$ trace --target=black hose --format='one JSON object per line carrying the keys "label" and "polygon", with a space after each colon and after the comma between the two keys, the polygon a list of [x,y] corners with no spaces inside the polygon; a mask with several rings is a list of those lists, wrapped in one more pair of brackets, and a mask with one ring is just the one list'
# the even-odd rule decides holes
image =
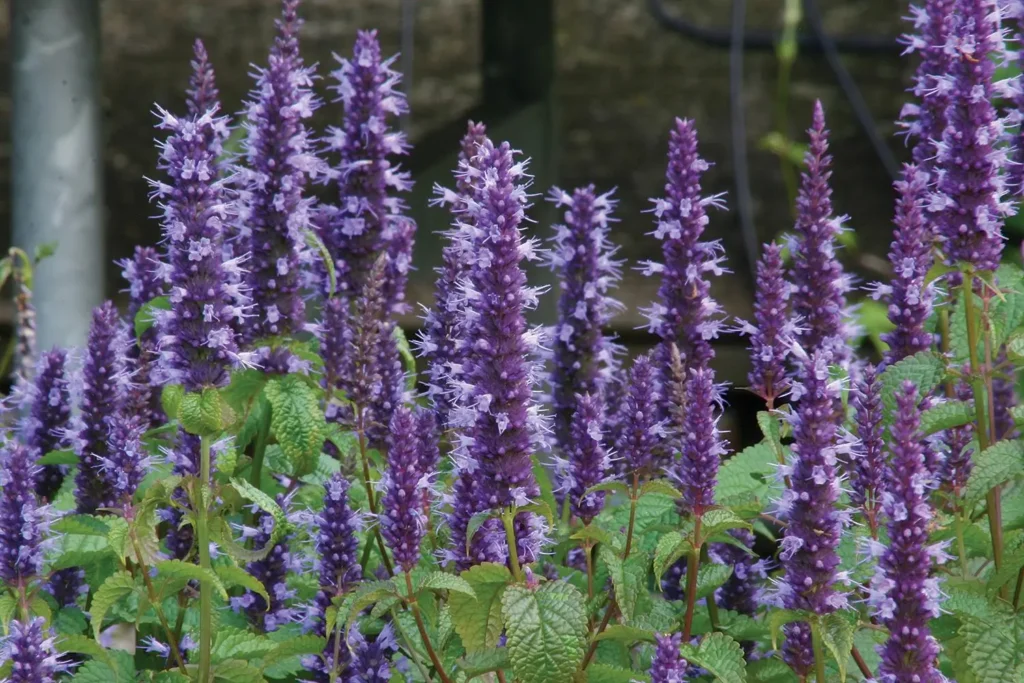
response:
{"label": "black hose", "polygon": [[757,284],[758,239],[754,219],[747,158],[745,112],[743,96],[743,66],[744,50],[743,39],[746,11],[746,0],[733,0],[732,11],[732,44],[730,50],[729,86],[731,123],[731,141],[736,191],[736,203],[746,255],[752,283]]}

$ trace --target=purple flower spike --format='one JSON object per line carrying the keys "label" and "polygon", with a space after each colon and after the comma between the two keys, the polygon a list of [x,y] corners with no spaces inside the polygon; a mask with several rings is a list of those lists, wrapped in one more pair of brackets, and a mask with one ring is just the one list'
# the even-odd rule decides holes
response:
{"label": "purple flower spike", "polygon": [[[152,376],[159,353],[157,329],[151,327],[129,348],[130,366],[132,374],[132,385],[128,401],[130,411],[143,417],[151,424],[161,422],[164,417],[157,385],[153,381]],[[128,323],[133,326],[136,316],[145,304],[167,293],[168,270],[160,260],[155,248],[137,246],[132,258],[121,261],[122,275],[129,285]]]}
{"label": "purple flower spike", "polygon": [[675,476],[681,485],[683,495],[679,503],[681,512],[699,518],[714,505],[714,493],[719,465],[726,450],[719,435],[715,410],[721,403],[719,392],[714,383],[714,372],[709,368],[691,368],[686,386],[686,400],[683,411],[682,458],[677,462]]}
{"label": "purple flower spike", "polygon": [[[784,581],[780,586],[780,594],[785,608],[806,610],[819,614],[829,613],[846,605],[846,596],[836,590],[837,571],[840,561],[837,551],[842,531],[841,517],[836,509],[840,488],[836,470],[839,447],[839,426],[835,409],[839,396],[838,383],[829,381],[829,352],[819,349],[807,361],[801,374],[803,382],[796,392],[799,399],[793,419],[794,461],[790,475],[791,487],[784,494],[780,509],[788,522],[779,556],[785,571]],[[784,659],[798,675],[807,676],[813,665],[809,625],[802,623],[787,625]]]}
{"label": "purple flower spike", "polygon": [[77,482],[78,513],[92,514],[109,500],[113,492],[104,471],[104,464],[110,456],[109,430],[113,420],[122,408],[130,387],[125,365],[130,343],[127,331],[112,302],[108,301],[94,310],[87,345],[85,363],[82,372],[81,414],[77,418],[78,427],[75,448],[80,460]]}
{"label": "purple flower spike", "polygon": [[382,390],[382,383],[380,359],[382,346],[388,345],[391,340],[386,337],[391,328],[386,315],[386,300],[384,296],[385,274],[388,261],[388,254],[382,254],[375,264],[355,304],[353,338],[349,359],[345,364],[349,371],[343,378],[342,386],[346,396],[356,408],[356,429],[364,433],[368,433],[377,416],[373,414],[373,407],[379,403]]}
{"label": "purple flower spike", "polygon": [[0,452],[0,578],[9,586],[26,586],[27,582],[38,575],[42,569],[44,537],[47,531],[46,509],[39,506],[34,489],[38,469],[34,464],[34,453],[29,449],[13,441],[5,444]]}
{"label": "purple flower spike", "polygon": [[[761,591],[759,584],[765,579],[764,563],[758,560],[748,552],[729,543],[713,543],[709,549],[709,555],[715,562],[733,567],[733,573],[725,583],[716,591],[715,600],[720,607],[750,616],[757,612]],[[755,538],[753,532],[745,529],[732,529],[728,533],[753,552]]]}
{"label": "purple flower spike", "polygon": [[[287,537],[282,537],[272,546],[267,556],[262,559],[248,563],[246,571],[263,584],[270,598],[269,605],[261,595],[248,592],[241,598],[249,620],[267,632],[272,631],[291,620],[291,611],[285,607],[285,601],[292,597],[294,592],[287,587],[286,580],[291,563]],[[253,544],[255,548],[265,548],[269,544],[276,524],[273,516],[261,509],[256,514]],[[287,511],[287,500],[279,495],[276,501],[283,509]]]}
{"label": "purple flower spike", "polygon": [[128,291],[129,295],[128,316],[129,322],[133,323],[138,313],[145,304],[160,296],[165,295],[168,282],[168,274],[166,266],[161,263],[157,250],[151,247],[136,246],[132,258],[123,260],[117,263],[122,269],[122,275],[130,287]]}
{"label": "purple flower spike", "polygon": [[[1009,377],[1004,373],[995,375],[992,380],[993,390],[993,403],[995,422],[995,436],[996,440],[1016,438],[1018,434],[1011,410],[1018,404],[1015,389],[1015,375],[1011,373]],[[1004,345],[999,351],[994,361],[995,365],[1007,365],[1007,353]]]}
{"label": "purple flower spike", "polygon": [[389,193],[409,191],[412,184],[408,174],[399,170],[389,158],[406,154],[409,146],[403,133],[388,129],[389,122],[407,111],[406,97],[397,88],[402,76],[391,68],[395,57],[382,61],[376,31],[359,31],[351,59],[336,57],[342,66],[331,74],[338,82],[333,88],[344,105],[344,119],[341,128],[331,127],[326,137],[328,148],[340,156],[338,166],[329,173],[339,182],[340,206],[324,215],[323,240],[336,264],[339,290],[343,296],[358,296],[378,255],[384,250],[395,221],[408,219],[403,216],[404,202]]}
{"label": "purple flower spike", "polygon": [[[340,472],[327,481],[324,507],[319,516],[319,531],[316,541],[317,554],[320,560],[320,586],[315,605],[321,616],[331,604],[332,599],[351,590],[362,577],[358,554],[358,540],[356,534],[360,526],[358,519],[349,506],[349,483]],[[323,621],[318,626],[318,633],[323,634]]]}
{"label": "purple flower spike", "polygon": [[830,363],[846,365],[851,355],[847,340],[851,336],[846,311],[846,294],[850,288],[850,282],[836,255],[836,238],[846,217],[835,217],[832,212],[830,179],[832,158],[828,153],[828,138],[823,109],[819,100],[814,107],[812,126],[809,130],[810,144],[805,160],[807,169],[803,174],[797,201],[796,239],[792,249],[794,262],[792,276],[794,284],[793,309],[801,321],[796,340],[808,354],[820,348],[831,354]]}
{"label": "purple flower spike", "polygon": [[937,666],[939,647],[929,630],[929,620],[940,616],[939,602],[941,594],[938,578],[932,576],[933,561],[941,562],[947,557],[942,544],[928,545],[928,528],[934,513],[929,502],[931,475],[926,466],[920,422],[919,396],[916,387],[908,380],[896,394],[897,409],[891,432],[890,494],[885,500],[890,546],[880,549],[882,554],[869,591],[869,600],[880,622],[888,628],[890,635],[880,652],[879,680],[884,681],[919,681],[923,683],[938,683],[946,680],[939,672]]}
{"label": "purple flower spike", "polygon": [[417,432],[422,421],[408,408],[402,407],[395,411],[390,423],[387,458],[388,464],[381,482],[384,492],[381,502],[380,525],[383,538],[391,550],[397,565],[404,571],[411,572],[420,559],[420,545],[426,530],[426,517],[423,510],[423,495],[430,482],[426,474],[421,468],[423,442]]}
{"label": "purple flower spike", "polygon": [[697,133],[693,121],[677,119],[670,135],[664,199],[653,200],[657,227],[653,234],[662,241],[664,264],[647,263],[645,270],[649,274],[660,273],[662,277],[659,293],[660,303],[647,312],[650,330],[662,339],[658,357],[663,367],[667,367],[668,344],[676,344],[683,359],[685,377],[689,368],[706,366],[714,355],[710,340],[717,337],[721,327],[721,307],[710,295],[710,284],[706,278],[708,273],[719,275],[724,272],[721,264],[724,259],[720,242],[700,242],[709,220],[706,213],[708,207],[725,208],[721,195],[701,197],[700,178],[711,165],[699,156]]}
{"label": "purple flower spike", "polygon": [[121,412],[112,419],[108,435],[109,455],[102,459],[104,473],[110,492],[110,496],[103,506],[111,508],[120,508],[131,505],[136,492],[151,464],[151,460],[142,443],[142,435],[146,428],[141,419]]}
{"label": "purple flower spike", "polygon": [[[971,445],[974,435],[974,427],[972,422],[962,426],[949,429],[943,433],[943,440],[947,449],[945,461],[941,474],[941,480],[942,488],[958,499],[964,492],[973,467],[972,457],[974,450]],[[973,392],[968,382],[960,381],[956,387],[956,398],[966,401],[973,401]],[[965,372],[970,370],[965,367]]]}
{"label": "purple flower spike", "polygon": [[243,317],[244,311],[237,303],[243,296],[236,279],[241,276],[239,259],[225,259],[223,247],[224,226],[231,218],[231,203],[225,189],[226,179],[217,178],[215,163],[221,152],[220,136],[226,128],[225,119],[215,117],[215,108],[195,119],[181,119],[158,107],[159,128],[169,131],[169,137],[161,144],[160,167],[168,176],[170,182],[151,181],[153,197],[163,211],[165,240],[170,266],[170,310],[156,313],[163,380],[183,384],[187,391],[197,391],[208,386],[221,387],[228,382],[230,366],[244,359],[238,353],[232,322]]}
{"label": "purple flower spike", "polygon": [[621,435],[617,448],[618,454],[624,461],[627,479],[638,481],[648,477],[661,475],[661,463],[656,461],[656,451],[665,433],[664,424],[659,418],[659,393],[656,387],[655,371],[649,356],[645,355],[636,358],[629,373],[624,396],[619,410]]}
{"label": "purple flower spike", "polygon": [[682,637],[681,632],[670,635],[659,635],[655,638],[657,643],[654,657],[651,664],[650,675],[652,683],[685,683],[686,679],[685,675],[688,664],[682,657],[680,653],[680,648]]}
{"label": "purple flower spike", "polygon": [[278,33],[270,53],[267,66],[256,70],[256,84],[246,105],[247,135],[244,144],[245,164],[235,168],[240,185],[238,225],[243,235],[248,235],[249,260],[245,279],[252,298],[251,316],[245,326],[247,342],[263,337],[294,334],[305,321],[305,310],[300,288],[300,256],[305,244],[303,230],[309,224],[313,199],[303,196],[306,182],[327,173],[327,165],[315,155],[305,122],[321,104],[312,91],[313,69],[305,66],[299,52],[298,34],[302,23],[297,14],[299,0],[283,0],[281,18],[277,20]]}
{"label": "purple flower spike", "polygon": [[996,65],[1005,61],[1002,32],[998,24],[999,13],[990,0],[963,0],[949,18],[952,28],[944,48],[950,59],[949,69],[936,77],[936,87],[949,92],[948,123],[938,144],[935,165],[938,172],[936,190],[929,202],[929,209],[938,212],[939,230],[947,262],[951,265],[966,263],[981,271],[992,271],[998,267],[1003,246],[1003,219],[1015,211],[1014,205],[1005,198],[1005,179],[1003,175],[1009,153],[999,144],[1006,122],[999,119],[993,99],[1014,94],[993,81]]}
{"label": "purple flower spike", "polygon": [[878,516],[885,491],[886,465],[883,436],[884,427],[881,399],[882,382],[875,366],[868,364],[863,367],[852,398],[855,414],[856,434],[860,442],[853,452],[853,462],[850,474],[851,485],[850,498],[852,504],[862,509],[873,537],[877,534]]}
{"label": "purple flower spike", "polygon": [[569,464],[568,482],[572,484],[568,492],[572,508],[572,514],[585,524],[589,524],[602,510],[605,496],[604,492],[586,493],[588,489],[604,481],[610,466],[608,454],[604,447],[601,429],[604,409],[600,395],[587,394],[576,398],[576,409],[571,421],[567,453]]}
{"label": "purple flower spike", "polygon": [[[56,348],[41,355],[38,361],[34,380],[26,397],[28,402],[28,413],[21,430],[25,445],[30,449],[35,459],[50,452],[68,447],[67,429],[71,414],[71,403],[69,382],[66,376],[67,352]],[[64,470],[58,465],[41,466],[36,476],[35,492],[44,501],[49,503],[57,494],[64,479]]]}
{"label": "purple flower spike", "polygon": [[741,322],[740,331],[750,337],[750,354],[752,369],[748,377],[752,391],[766,401],[769,409],[774,407],[776,399],[787,394],[790,385],[785,366],[797,331],[795,322],[789,314],[788,303],[792,287],[785,279],[781,247],[774,243],[764,245],[763,254],[757,266],[757,285],[755,299],[755,324]]}
{"label": "purple flower spike", "polygon": [[382,631],[372,640],[365,637],[357,628],[353,628],[349,637],[355,656],[351,666],[351,676],[349,680],[353,683],[384,683],[391,680],[391,658],[398,649],[398,645],[391,623],[385,625]]}
{"label": "purple flower spike", "polygon": [[216,86],[214,70],[209,60],[208,54],[204,44],[200,39],[196,39],[194,45],[194,58],[191,63],[192,73],[187,91],[186,104],[189,115],[198,118],[214,107],[219,108],[219,92]]}
{"label": "purple flower spike", "polygon": [[890,346],[885,355],[885,363],[889,365],[931,347],[934,336],[925,330],[925,324],[931,313],[935,294],[933,284],[925,284],[928,271],[932,264],[932,232],[924,214],[923,204],[929,176],[912,165],[906,165],[902,179],[895,184],[899,197],[897,204],[895,222],[895,237],[890,249],[889,258],[894,274],[891,285],[880,289],[888,290],[888,316],[895,328],[881,337]]}
{"label": "purple flower spike", "polygon": [[953,13],[957,0],[924,0],[923,5],[910,7],[914,32],[904,36],[902,41],[906,46],[904,54],[916,52],[921,55],[915,74],[913,92],[916,102],[906,104],[900,116],[901,124],[906,130],[909,141],[913,142],[913,162],[921,169],[930,172],[934,156],[934,142],[941,140],[946,126],[946,112],[950,99],[950,91],[942,85],[940,77],[951,72],[951,56],[946,49],[949,29],[949,18]]}
{"label": "purple flower spike", "polygon": [[10,677],[4,679],[6,683],[56,683],[57,674],[66,669],[55,649],[55,639],[49,629],[44,628],[45,618],[36,617],[27,623],[14,619],[10,624],[10,633],[0,648],[0,664],[10,664]]}
{"label": "purple flower spike", "polygon": [[573,449],[570,433],[573,416],[577,411],[577,395],[596,394],[602,391],[615,367],[615,356],[619,349],[603,332],[620,304],[607,294],[620,278],[620,263],[613,258],[617,249],[609,242],[609,223],[616,220],[610,215],[616,204],[609,193],[597,195],[592,185],[568,193],[556,188],[551,189],[550,200],[560,209],[565,208],[564,225],[557,225],[549,254],[552,268],[558,273],[561,284],[558,322],[552,334],[554,370],[551,376],[555,438],[560,451],[565,455]]}

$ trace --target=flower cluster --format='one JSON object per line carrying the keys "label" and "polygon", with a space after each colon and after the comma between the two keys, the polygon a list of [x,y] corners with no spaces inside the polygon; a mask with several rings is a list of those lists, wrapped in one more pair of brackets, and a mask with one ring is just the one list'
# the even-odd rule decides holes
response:
{"label": "flower cluster", "polygon": [[423,470],[425,464],[432,465],[433,456],[423,452],[434,436],[433,416],[424,410],[416,414],[404,407],[398,409],[391,419],[388,446],[388,465],[381,483],[384,493],[381,502],[380,526],[385,541],[391,550],[397,565],[405,571],[411,571],[418,563],[420,556],[420,545],[426,530],[427,521],[424,509],[424,494],[428,494],[432,470]]}
{"label": "flower cluster", "polygon": [[10,622],[10,633],[0,648],[0,665],[10,663],[10,678],[4,679],[10,683],[55,683],[58,674],[66,669],[66,665],[57,653],[55,646],[56,639],[45,625],[45,618],[36,617],[26,622],[15,620]]}
{"label": "flower cluster", "polygon": [[47,510],[39,505],[34,491],[37,473],[32,451],[18,443],[8,442],[0,453],[0,578],[9,585],[24,585],[32,579],[40,575],[43,563],[43,554],[47,524]]}
{"label": "flower cluster", "polygon": [[739,330],[750,338],[750,356],[752,369],[749,375],[750,388],[755,394],[764,399],[770,410],[778,398],[785,396],[790,388],[785,364],[797,333],[796,321],[789,313],[788,304],[792,287],[785,279],[781,249],[776,243],[766,245],[757,266],[757,280],[754,323],[741,321]]}
{"label": "flower cluster", "polygon": [[862,368],[860,379],[855,389],[853,401],[855,416],[856,433],[860,444],[852,451],[853,463],[850,473],[851,486],[850,493],[851,503],[862,509],[873,536],[877,536],[878,516],[886,487],[886,460],[883,437],[884,427],[881,399],[882,388],[879,374],[874,366],[869,364]]}
{"label": "flower cluster", "polygon": [[[68,360],[67,351],[56,348],[39,356],[34,379],[26,395],[27,415],[22,425],[21,436],[25,444],[37,458],[68,446],[67,429],[71,414],[71,396],[67,368]],[[65,474],[60,465],[44,465],[39,468],[36,478],[35,492],[44,501],[52,501],[62,485]]]}

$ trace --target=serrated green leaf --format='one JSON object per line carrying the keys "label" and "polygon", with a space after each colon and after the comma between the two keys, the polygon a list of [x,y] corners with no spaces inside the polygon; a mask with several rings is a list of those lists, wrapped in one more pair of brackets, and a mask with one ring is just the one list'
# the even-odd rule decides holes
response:
{"label": "serrated green leaf", "polygon": [[727,508],[715,508],[704,513],[701,518],[702,528],[701,534],[703,540],[715,534],[732,529],[740,528],[745,529],[752,529],[751,525]]}
{"label": "serrated green leaf", "polygon": [[587,618],[584,597],[573,585],[563,582],[543,583],[535,589],[520,585],[508,586],[502,596],[502,614],[506,627],[509,657],[515,677],[523,683],[566,683],[577,669],[584,656],[587,636]]}
{"label": "serrated green leaf", "polygon": [[656,479],[645,482],[641,487],[637,496],[642,497],[650,493],[657,493],[674,498],[678,498],[682,497],[682,493],[675,487],[666,481],[660,479]]}
{"label": "serrated green leaf", "polygon": [[255,504],[262,510],[271,516],[275,522],[267,546],[271,547],[290,529],[290,525],[284,512],[273,498],[254,486],[246,480],[238,478],[232,478],[231,484],[243,498]]}
{"label": "serrated green leaf", "polygon": [[840,683],[845,683],[847,675],[847,666],[853,646],[853,639],[855,630],[854,625],[841,613],[836,612],[826,615],[821,619],[822,641],[835,660],[839,671]]}
{"label": "serrated green leaf", "polygon": [[972,617],[965,617],[959,632],[966,642],[968,666],[975,676],[977,683],[1005,683],[1009,681],[1019,680],[1016,675],[1020,660],[1020,644],[1009,629],[994,628],[991,623]]}
{"label": "serrated green leaf", "polygon": [[236,566],[221,564],[213,568],[216,575],[227,589],[236,586],[244,588],[253,593],[260,595],[264,600],[266,604],[270,604],[271,600],[263,584],[256,578],[241,568]]}
{"label": "serrated green leaf", "polygon": [[166,296],[159,296],[143,304],[137,312],[133,321],[136,339],[141,339],[146,332],[154,325],[154,313],[157,311],[167,311],[171,310],[170,298]]}
{"label": "serrated green leaf", "polygon": [[503,630],[501,606],[501,597],[512,578],[509,570],[505,565],[493,563],[482,563],[462,572],[461,576],[473,589],[476,598],[460,593],[452,593],[449,597],[449,604],[454,627],[468,653],[489,649],[496,646]]}
{"label": "serrated green leaf", "polygon": [[105,519],[91,515],[78,514],[62,517],[50,527],[54,532],[62,534],[75,534],[87,536],[97,536],[106,537],[110,530],[109,522],[110,518]]}
{"label": "serrated green leaf", "polygon": [[75,683],[134,683],[135,677],[135,668],[132,656],[127,652],[112,650],[107,650],[107,660],[94,659],[87,661],[75,670],[73,678]]}
{"label": "serrated green leaf", "polygon": [[710,596],[721,586],[727,581],[732,574],[733,568],[731,565],[711,563],[701,566],[698,571],[696,591],[696,599],[699,600]]}
{"label": "serrated green leaf", "polygon": [[885,369],[881,376],[882,388],[882,399],[886,415],[891,416],[895,414],[895,396],[897,391],[902,392],[902,383],[910,380],[916,387],[920,395],[927,395],[939,384],[944,375],[945,369],[942,359],[930,351],[922,351],[899,361]]}
{"label": "serrated green leaf", "polygon": [[614,493],[629,494],[629,488],[623,482],[615,481],[605,481],[590,487],[584,491],[584,496],[591,493],[603,491]]}
{"label": "serrated green leaf", "polygon": [[56,651],[63,653],[71,653],[82,654],[102,661],[110,665],[112,662],[107,650],[94,639],[84,635],[65,635],[58,638],[55,643]]}
{"label": "serrated green leaf", "polygon": [[500,512],[495,510],[486,510],[480,512],[474,513],[471,517],[467,525],[465,551],[468,555],[470,551],[472,543],[479,529],[489,520],[500,516]]}
{"label": "serrated green leaf", "polygon": [[213,669],[213,675],[214,681],[223,681],[226,683],[265,683],[265,679],[262,674],[261,670],[255,666],[243,660],[235,659],[229,659],[215,665]]}
{"label": "serrated green leaf", "polygon": [[655,581],[660,584],[663,575],[676,561],[692,552],[693,546],[690,537],[674,530],[662,536],[659,540],[655,550],[653,565]]}
{"label": "serrated green leaf", "polygon": [[796,683],[796,678],[789,666],[781,660],[773,657],[767,657],[747,663],[747,679],[749,683]]}
{"label": "serrated green leaf", "polygon": [[983,499],[991,489],[1019,475],[1024,473],[1024,442],[1003,440],[976,454],[973,460],[973,468],[968,481],[965,493],[965,500],[970,506]]}
{"label": "serrated green leaf", "polygon": [[647,570],[650,560],[646,553],[639,549],[635,550],[627,559],[622,560],[609,546],[605,545],[600,547],[599,558],[607,567],[614,589],[616,603],[623,620],[627,624],[632,621],[637,608],[648,595],[647,588]]}
{"label": "serrated green leaf", "polygon": [[611,640],[617,641],[629,646],[642,642],[655,643],[655,632],[641,628],[619,624],[614,624],[609,626],[595,638],[596,641]]}
{"label": "serrated green leaf", "polygon": [[480,676],[486,673],[507,669],[510,665],[508,650],[504,648],[491,648],[493,649],[481,650],[467,654],[456,662],[459,671],[469,678]]}
{"label": "serrated green leaf", "polygon": [[0,592],[0,626],[2,626],[4,635],[9,634],[9,625],[11,620],[17,609],[17,602],[12,594],[6,592]]}
{"label": "serrated green leaf", "polygon": [[61,538],[61,551],[54,559],[50,567],[54,571],[70,567],[96,565],[105,557],[112,557],[113,553],[106,538],[98,536],[86,536],[75,534],[67,534]]}
{"label": "serrated green leaf", "polygon": [[211,652],[211,660],[215,663],[232,659],[248,660],[262,657],[273,649],[277,645],[265,637],[254,634],[245,629],[226,627],[222,626],[216,633]]}
{"label": "serrated green leaf", "polygon": [[761,442],[745,449],[723,462],[719,470],[716,497],[722,505],[732,505],[734,501],[752,498],[764,500],[769,489],[767,482],[775,473],[778,468],[778,459],[772,445],[766,442]]}
{"label": "serrated green leaf", "polygon": [[36,461],[36,464],[40,466],[49,465],[66,465],[71,466],[79,464],[79,458],[71,449],[65,450],[50,451]]}
{"label": "serrated green leaf", "polygon": [[153,675],[152,683],[191,683],[192,679],[188,676],[176,670],[167,670],[156,672]]}
{"label": "serrated green leaf", "polygon": [[94,638],[98,640],[102,627],[104,616],[115,603],[133,593],[136,587],[135,579],[129,572],[121,571],[109,577],[100,587],[93,596],[90,606],[90,612]]}
{"label": "serrated green leaf", "polygon": [[88,623],[84,614],[80,608],[74,606],[59,609],[53,619],[53,627],[58,634],[70,636],[84,634],[88,628]]}
{"label": "serrated green leaf", "polygon": [[368,582],[360,585],[356,592],[347,597],[339,612],[346,614],[345,630],[347,634],[362,611],[384,597],[400,596],[401,594],[392,579],[384,581]]}
{"label": "serrated green leaf", "polygon": [[225,427],[224,412],[227,405],[222,399],[219,391],[211,387],[206,387],[200,392],[191,392],[185,393],[181,400],[178,410],[178,418],[183,428],[190,433],[201,436],[209,436],[219,432]]}
{"label": "serrated green leaf", "polygon": [[326,420],[314,390],[299,375],[289,375],[269,380],[263,392],[271,406],[271,430],[286,455],[292,463],[294,476],[301,477],[313,471],[326,436]]}
{"label": "serrated green leaf", "polygon": [[924,411],[921,416],[921,430],[924,435],[929,435],[944,430],[970,423],[974,418],[974,407],[972,401],[950,400]]}
{"label": "serrated green leaf", "polygon": [[164,386],[161,393],[161,404],[164,411],[168,418],[175,420],[179,418],[180,407],[185,394],[184,389],[181,385],[173,384]]}
{"label": "serrated green leaf", "polygon": [[476,596],[471,584],[462,577],[440,571],[433,571],[416,587],[420,591],[428,590],[431,591],[446,591],[460,593],[476,598]]}
{"label": "serrated green leaf", "polygon": [[274,663],[293,656],[318,655],[322,653],[326,645],[326,638],[313,635],[300,635],[275,644],[274,648],[263,658],[263,665],[264,669]]}
{"label": "serrated green leaf", "polygon": [[570,539],[584,541],[590,540],[596,543],[602,543],[611,544],[612,540],[610,533],[594,524],[589,524],[575,531],[570,535]]}
{"label": "serrated green leaf", "polygon": [[169,592],[175,592],[192,581],[208,584],[213,587],[224,600],[228,600],[227,590],[213,571],[190,563],[178,560],[167,560],[155,564],[158,578],[176,585],[180,583],[180,587],[165,589]]}
{"label": "serrated green leaf", "polygon": [[695,664],[707,670],[715,680],[724,683],[746,683],[745,663],[743,651],[740,645],[730,637],[722,633],[715,632],[706,635],[697,647],[687,644],[681,645],[680,649],[681,653],[690,663]]}

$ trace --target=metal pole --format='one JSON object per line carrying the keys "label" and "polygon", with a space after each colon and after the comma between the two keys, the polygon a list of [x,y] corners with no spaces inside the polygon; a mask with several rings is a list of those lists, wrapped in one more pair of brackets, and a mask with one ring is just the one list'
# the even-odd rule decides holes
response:
{"label": "metal pole", "polygon": [[35,275],[34,301],[38,311],[38,347],[84,345],[92,308],[102,300],[104,292],[104,243],[100,107],[99,0],[13,0],[11,19],[12,43],[12,184],[14,244],[32,253],[36,246],[57,241],[57,253],[41,263]]}

